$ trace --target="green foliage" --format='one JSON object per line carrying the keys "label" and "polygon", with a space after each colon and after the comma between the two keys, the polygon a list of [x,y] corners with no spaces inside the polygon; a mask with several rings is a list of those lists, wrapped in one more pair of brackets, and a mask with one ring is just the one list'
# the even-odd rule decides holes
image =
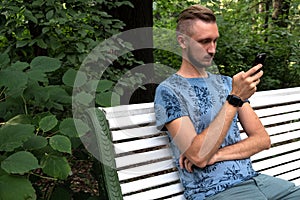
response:
{"label": "green foliage", "polygon": [[31,184],[29,180],[24,177],[6,175],[2,175],[1,177],[0,175],[0,199],[13,200],[35,199],[36,199],[36,196],[35,191]]}
{"label": "green foliage", "polygon": [[[256,54],[260,52],[266,52],[268,56],[264,68],[264,76],[259,86],[261,90],[299,86],[300,75],[299,58],[300,54],[299,41],[300,32],[299,30],[300,8],[296,0],[290,2],[290,8],[288,17],[284,16],[276,20],[271,18],[274,11],[272,4],[267,8],[265,2],[257,1],[232,1],[220,0],[218,1],[200,1],[200,4],[205,5],[212,9],[216,13],[220,34],[215,61],[219,68],[220,73],[232,76],[242,70],[247,71],[252,64]],[[175,30],[176,23],[175,20],[181,10],[196,2],[194,1],[181,1],[176,4],[170,0],[155,0],[154,19],[155,26]],[[155,56],[155,61],[174,68],[178,68],[181,63],[181,59],[176,55],[170,53],[157,50]],[[280,26],[279,20],[284,20],[285,26]]]}
{"label": "green foliage", "polygon": [[[1,154],[0,159],[1,166],[0,171],[0,199],[54,199],[61,194],[70,199],[77,192],[70,192],[70,177],[72,173],[72,164],[77,155],[86,155],[79,158],[91,159],[89,154],[85,150],[79,138],[90,131],[89,126],[79,119],[72,118],[72,89],[85,85],[92,75],[77,71],[89,53],[100,43],[111,36],[120,32],[125,24],[107,13],[108,10],[121,6],[133,6],[129,1],[121,0],[114,1],[92,0],[77,0],[69,1],[43,0],[25,1],[6,0],[0,2],[0,150]],[[110,105],[110,98],[117,81],[106,75],[107,80],[102,81],[98,84],[96,97],[98,105]],[[105,62],[109,59],[114,59],[114,54],[107,49],[102,49],[97,56],[98,62]],[[114,62],[129,65],[136,62],[131,54],[129,53]],[[78,99],[84,104],[90,104],[94,97],[87,93],[80,93]],[[130,44],[125,44],[120,39],[109,45],[114,51],[118,51],[120,46],[130,49]],[[99,80],[95,79],[87,84],[92,88],[97,84]],[[112,67],[111,71],[117,72],[121,77],[123,72]],[[43,184],[49,184],[50,190],[44,190]],[[119,88],[116,93],[118,98],[122,92]],[[65,187],[60,189],[59,185]],[[75,78],[80,81],[75,82]]]}
{"label": "green foliage", "polygon": [[24,151],[19,151],[11,155],[1,162],[1,168],[7,172],[7,173],[16,174],[22,174],[27,173],[32,170],[36,169],[40,167],[37,159],[32,153]]}
{"label": "green foliage", "polygon": [[[182,9],[194,4],[196,2],[191,0],[189,1],[171,0],[154,0],[153,12],[154,20],[154,26],[159,28],[163,28],[174,31],[176,30],[176,20],[178,16]],[[154,58],[156,63],[160,63],[174,68],[175,69],[179,69],[181,62],[181,56],[170,52],[159,49],[154,49]],[[169,44],[175,46],[177,45],[176,37],[175,33],[171,36],[163,31],[158,37],[155,37],[159,39],[159,44],[155,44],[155,46],[159,47],[163,44]],[[172,44],[169,43],[172,41]]]}

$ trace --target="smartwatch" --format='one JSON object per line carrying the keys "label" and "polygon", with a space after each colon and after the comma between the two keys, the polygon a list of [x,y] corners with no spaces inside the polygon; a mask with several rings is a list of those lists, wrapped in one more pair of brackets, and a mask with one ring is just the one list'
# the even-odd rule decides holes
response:
{"label": "smartwatch", "polygon": [[229,104],[233,105],[235,107],[241,107],[244,103],[245,102],[238,97],[239,96],[232,95],[228,95],[226,99],[227,100]]}

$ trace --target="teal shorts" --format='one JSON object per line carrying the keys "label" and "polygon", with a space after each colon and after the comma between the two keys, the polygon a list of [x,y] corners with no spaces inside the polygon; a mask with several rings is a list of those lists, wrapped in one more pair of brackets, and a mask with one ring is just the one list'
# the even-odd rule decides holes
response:
{"label": "teal shorts", "polygon": [[259,175],[251,179],[230,188],[213,196],[206,198],[206,200],[300,200],[300,187],[291,182],[285,180],[262,174]]}

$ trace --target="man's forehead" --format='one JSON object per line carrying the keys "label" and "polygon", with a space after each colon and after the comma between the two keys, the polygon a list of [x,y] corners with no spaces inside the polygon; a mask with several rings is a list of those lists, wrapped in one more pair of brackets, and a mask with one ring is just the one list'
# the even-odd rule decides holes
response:
{"label": "man's forehead", "polygon": [[216,23],[210,23],[199,20],[197,20],[192,26],[192,30],[191,37],[194,38],[194,37],[199,38],[213,38],[215,39],[219,37],[218,27]]}

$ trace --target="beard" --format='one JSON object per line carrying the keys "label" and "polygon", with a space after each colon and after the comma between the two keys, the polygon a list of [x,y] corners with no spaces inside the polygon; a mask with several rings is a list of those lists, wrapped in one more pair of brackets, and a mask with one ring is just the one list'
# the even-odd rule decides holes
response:
{"label": "beard", "polygon": [[[198,68],[206,68],[211,66],[212,65],[212,61],[208,63],[207,62],[203,62],[196,58],[191,52],[190,48],[188,48],[187,51],[187,56],[188,60],[190,63],[191,64],[195,67]],[[212,55],[209,55],[204,57],[205,59],[207,56],[207,59],[212,58]]]}

